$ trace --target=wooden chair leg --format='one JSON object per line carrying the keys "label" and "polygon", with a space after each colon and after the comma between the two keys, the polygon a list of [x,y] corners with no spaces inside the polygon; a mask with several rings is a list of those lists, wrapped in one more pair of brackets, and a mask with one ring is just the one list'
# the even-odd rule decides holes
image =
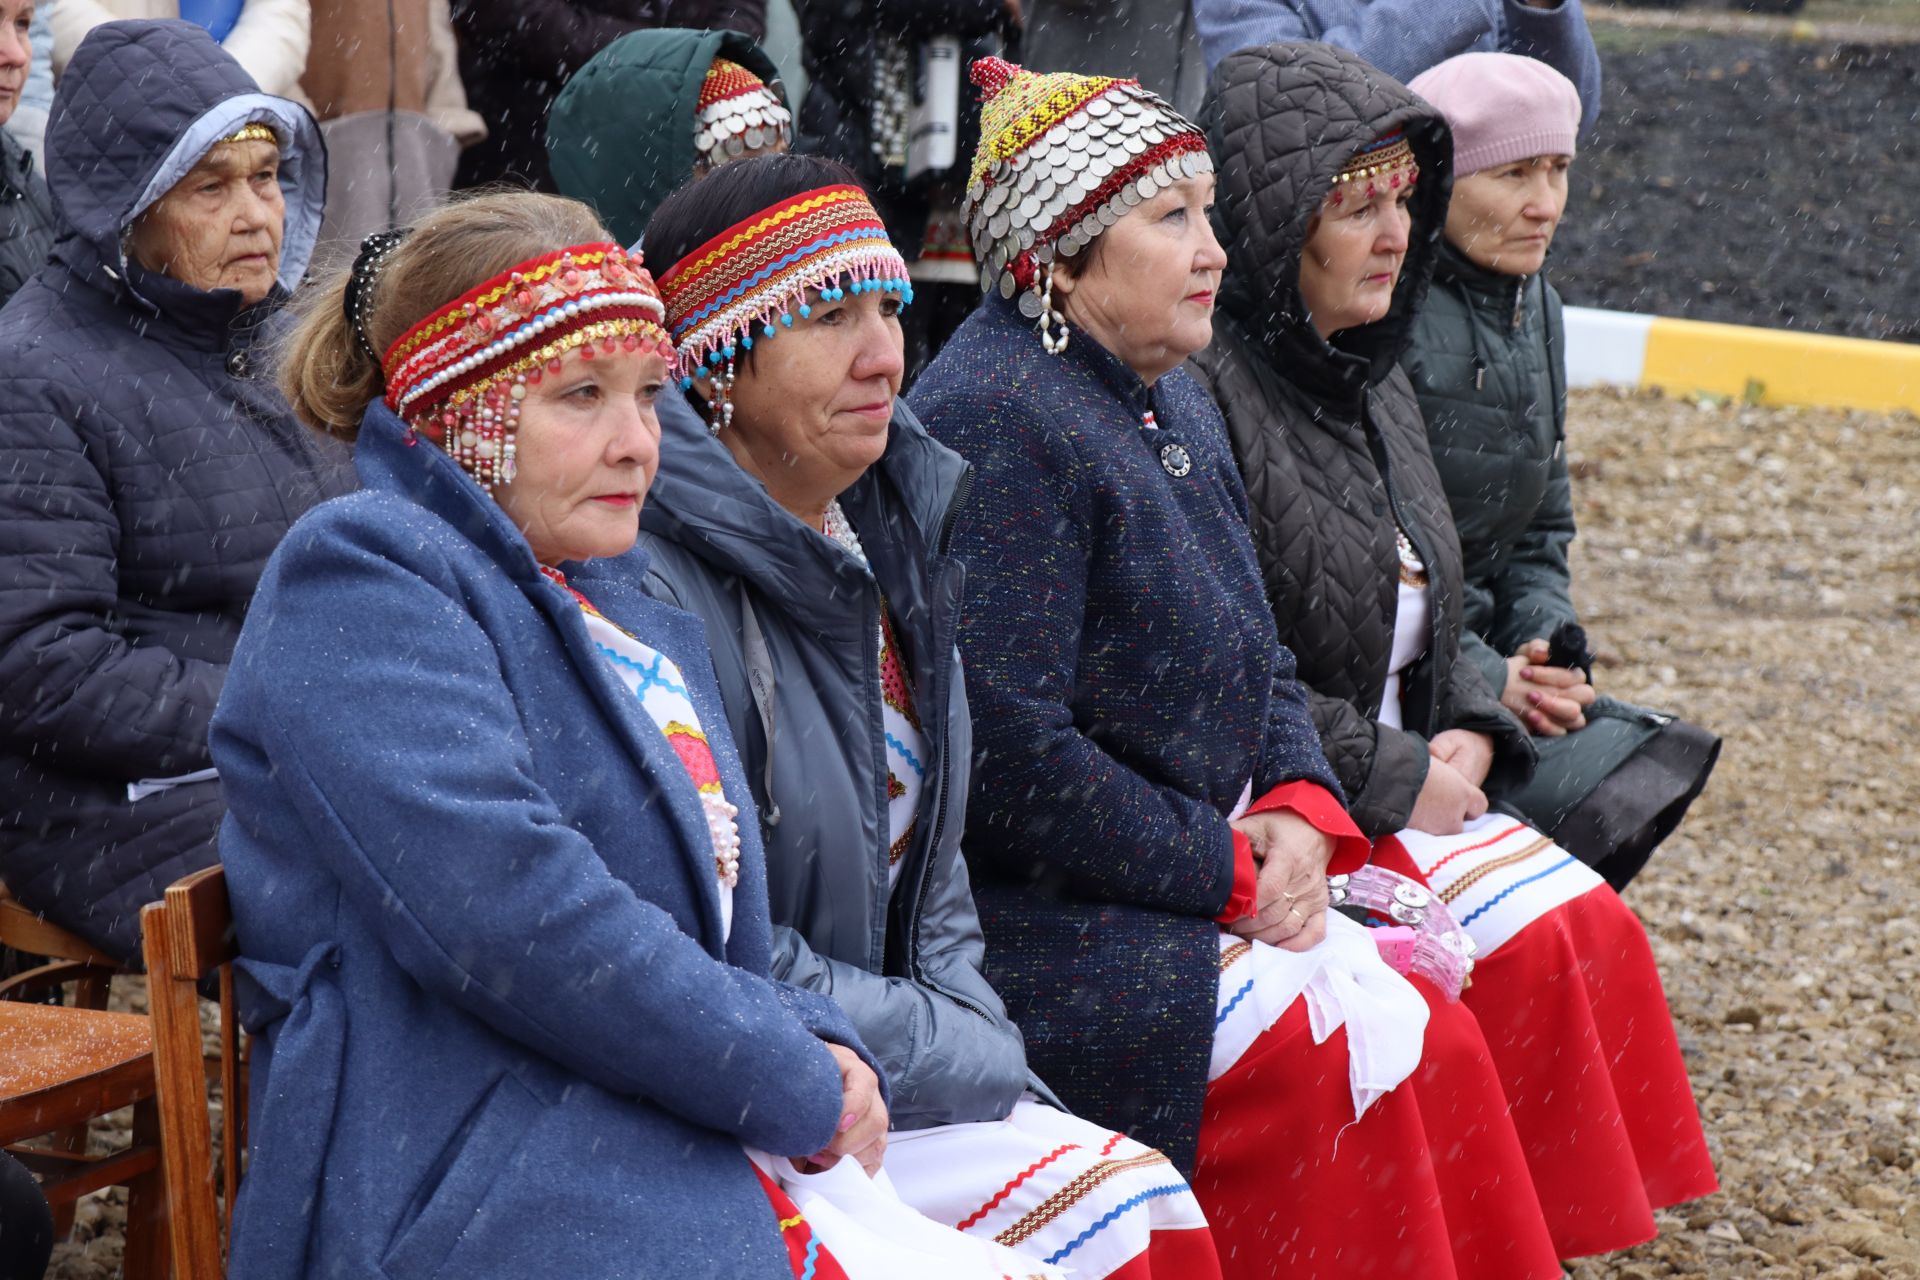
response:
{"label": "wooden chair leg", "polygon": [[[123,1280],[167,1280],[171,1271],[169,1258],[168,1205],[162,1166],[157,1162],[152,1170],[129,1181],[123,1268]],[[131,1139],[137,1144],[158,1144],[160,1138],[157,1102],[152,1097],[135,1104]],[[181,1277],[180,1280],[202,1280],[198,1277]]]}

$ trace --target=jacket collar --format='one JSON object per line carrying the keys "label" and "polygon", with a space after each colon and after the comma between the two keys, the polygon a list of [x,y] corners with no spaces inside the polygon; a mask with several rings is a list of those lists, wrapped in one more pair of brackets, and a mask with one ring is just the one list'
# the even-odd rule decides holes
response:
{"label": "jacket collar", "polygon": [[20,146],[11,136],[0,130],[0,200],[9,200],[23,198],[32,179],[34,166],[33,155]]}
{"label": "jacket collar", "polygon": [[[573,598],[543,576],[529,544],[502,508],[441,449],[415,436],[381,400],[367,409],[355,449],[355,463],[364,488],[398,493],[454,526],[554,621],[585,682],[618,726],[630,752],[656,783],[694,873],[707,940],[715,954],[724,954],[718,891],[711,861],[711,841],[698,792],[677,755],[612,672],[589,638],[581,612]],[[704,726],[725,726],[725,711],[700,673],[711,664],[703,629],[693,617],[614,583],[596,582],[592,599],[596,609],[672,660],[687,676],[688,694]],[[728,793],[737,797],[750,794],[730,749],[716,745],[715,753]],[[636,582],[646,569],[644,551],[629,552]],[[570,579],[581,566],[567,563],[559,567]]]}
{"label": "jacket collar", "polygon": [[[851,623],[846,601],[871,588],[872,575],[829,539],[807,528],[772,499],[762,484],[742,469],[675,387],[661,393],[662,463],[642,511],[642,529],[680,546],[718,570],[750,582],[793,618],[835,633]],[[903,400],[897,400],[883,457],[839,497],[857,526],[871,531],[878,521],[894,526],[891,541],[910,543],[918,556],[936,552],[942,527],[967,465],[958,455],[932,439]]]}
{"label": "jacket collar", "polygon": [[1443,239],[1436,257],[1434,275],[1436,282],[1457,286],[1474,302],[1498,310],[1503,324],[1534,277],[1529,275],[1519,276],[1491,271],[1474,262],[1462,251],[1450,242]]}

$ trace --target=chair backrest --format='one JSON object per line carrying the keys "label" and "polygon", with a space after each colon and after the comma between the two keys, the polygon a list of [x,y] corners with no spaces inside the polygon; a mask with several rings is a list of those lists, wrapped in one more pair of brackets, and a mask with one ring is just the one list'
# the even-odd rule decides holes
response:
{"label": "chair backrest", "polygon": [[[163,901],[145,906],[141,915],[148,980],[164,1178],[171,1212],[171,1254],[175,1280],[218,1280],[224,1274],[223,1249],[240,1175],[240,1159],[245,1147],[246,1096],[234,1008],[231,962],[237,954],[223,869],[217,865],[181,879],[166,889]],[[211,1125],[200,1015],[200,983],[216,975],[219,1001],[220,1084],[223,1103],[222,1149],[224,1216],[215,1196]]]}
{"label": "chair backrest", "polygon": [[9,967],[0,967],[0,999],[39,1000],[70,983],[78,984],[73,1002],[79,1007],[98,1010],[106,1008],[111,978],[125,969],[120,962],[73,934],[53,924],[18,901],[0,881],[0,946],[27,957],[45,957],[45,961],[35,968],[13,973]]}

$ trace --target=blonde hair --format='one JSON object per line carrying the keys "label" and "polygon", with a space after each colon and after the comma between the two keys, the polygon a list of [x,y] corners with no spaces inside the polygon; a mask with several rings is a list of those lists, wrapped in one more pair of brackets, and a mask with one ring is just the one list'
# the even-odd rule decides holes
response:
{"label": "blonde hair", "polygon": [[[481,283],[529,259],[573,245],[612,239],[585,204],[562,197],[523,191],[493,191],[457,199],[421,219],[406,238],[385,257],[361,317],[366,339],[375,351],[384,352],[413,325]],[[344,299],[351,272],[345,264],[329,276],[303,290],[295,304],[296,322],[280,349],[278,384],[298,418],[316,430],[352,442],[366,410],[386,390],[382,370],[353,331],[344,313]]]}

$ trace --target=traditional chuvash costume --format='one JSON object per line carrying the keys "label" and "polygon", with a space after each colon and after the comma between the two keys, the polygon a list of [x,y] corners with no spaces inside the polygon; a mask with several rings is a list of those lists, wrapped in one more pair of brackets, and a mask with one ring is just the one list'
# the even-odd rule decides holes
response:
{"label": "traditional chuvash costume", "polygon": [[[1403,356],[1444,228],[1453,142],[1433,106],[1347,52],[1305,43],[1244,51],[1224,61],[1207,119],[1222,179],[1213,221],[1230,258],[1211,344],[1192,363],[1217,400],[1246,493],[1252,541],[1279,639],[1294,653],[1322,743],[1359,826],[1375,843],[1371,863],[1413,876],[1445,904],[1477,945],[1474,981],[1464,1000],[1486,1033],[1557,1252],[1564,1258],[1628,1247],[1656,1233],[1652,1209],[1712,1191],[1715,1178],[1651,950],[1638,919],[1589,868],[1522,819],[1492,811],[1451,836],[1411,830],[1436,736],[1453,729],[1483,736],[1493,753],[1484,789],[1494,802],[1533,766],[1532,740],[1462,650],[1463,557]],[[1391,302],[1380,318],[1321,336],[1298,280],[1320,214],[1355,199],[1402,197],[1412,226]]]}
{"label": "traditional chuvash costume", "polygon": [[1215,1276],[1214,1246],[1195,1198],[1161,1152],[1063,1112],[1028,1071],[1018,1034],[980,969],[979,929],[960,852],[970,768],[969,721],[953,641],[961,567],[943,553],[942,515],[964,484],[965,465],[897,405],[884,456],[827,506],[823,527],[809,529],[776,503],[715,439],[750,426],[737,421],[731,392],[755,344],[792,341],[820,308],[860,293],[912,299],[906,267],[860,187],[840,184],[794,194],[720,232],[663,273],[661,285],[680,352],[683,388],[704,402],[706,422],[665,412],[664,462],[642,522],[653,591],[706,618],[723,691],[766,821],[778,974],[838,998],[875,1052],[888,1061],[896,1107],[885,1172],[904,1200],[934,1219],[1088,1277]]}
{"label": "traditional chuvash costume", "polygon": [[[1483,1040],[1457,996],[1465,951],[1445,909],[1422,886],[1364,868],[1370,847],[1344,810],[1286,650],[1276,637],[1245,525],[1245,501],[1217,411],[1185,369],[1148,382],[1086,332],[1069,334],[1049,287],[1060,265],[1166,187],[1213,169],[1197,129],[1132,81],[1030,73],[990,61],[974,69],[989,96],[968,213],[991,295],[917,385],[911,400],[935,434],[976,466],[975,504],[955,526],[954,548],[969,564],[969,611],[960,636],[975,704],[978,769],[967,845],[995,977],[1026,1032],[1034,1065],[1081,1111],[1168,1150],[1193,1176],[1228,1274],[1550,1276],[1559,1271]],[[1348,904],[1378,912],[1381,931],[1330,911],[1326,941],[1302,953],[1240,939],[1224,928],[1255,913],[1254,850],[1233,819],[1270,810],[1289,812],[1329,837]]]}

